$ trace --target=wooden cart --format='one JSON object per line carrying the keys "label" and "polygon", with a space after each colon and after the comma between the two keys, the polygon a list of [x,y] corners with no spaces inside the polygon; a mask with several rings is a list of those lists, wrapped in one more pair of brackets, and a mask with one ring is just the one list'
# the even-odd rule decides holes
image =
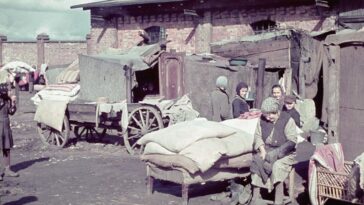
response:
{"label": "wooden cart", "polygon": [[103,113],[99,116],[98,123],[96,123],[96,114],[97,104],[89,104],[77,101],[69,104],[67,108],[63,123],[63,130],[60,132],[51,127],[45,125],[41,123],[38,123],[37,129],[43,143],[51,147],[62,148],[66,145],[70,138],[70,132],[73,131],[76,137],[83,137],[87,140],[99,139],[105,136],[107,130],[116,130],[119,136],[123,137],[124,144],[127,150],[131,154],[138,154],[141,149],[136,143],[139,138],[148,133],[163,128],[163,121],[158,108],[152,105],[132,103],[128,104],[128,126],[126,130],[122,130],[120,123],[122,114],[121,112],[113,113]]}
{"label": "wooden cart", "polygon": [[[135,71],[143,71],[147,72],[143,77],[151,75],[157,75],[154,70],[156,70],[156,63],[161,52],[159,45],[154,45],[134,49],[133,55],[88,56],[79,55],[80,81],[81,89],[77,100],[68,103],[64,119],[62,132],[38,122],[38,131],[42,142],[48,146],[59,148],[65,147],[70,138],[70,132],[73,131],[76,137],[84,137],[88,139],[100,138],[104,136],[107,130],[116,130],[119,136],[123,137],[125,147],[129,153],[134,154],[138,153],[142,149],[135,143],[138,139],[147,133],[163,128],[164,125],[160,110],[155,105],[140,103],[134,103],[133,88],[133,83],[137,75]],[[122,115],[122,111],[107,113],[99,113],[97,109],[99,105],[96,103],[100,97],[108,99],[108,104],[119,103],[123,101],[127,101],[128,125],[125,129],[121,125]],[[146,64],[142,58],[148,57],[150,63]],[[139,52],[140,56],[134,54]]]}

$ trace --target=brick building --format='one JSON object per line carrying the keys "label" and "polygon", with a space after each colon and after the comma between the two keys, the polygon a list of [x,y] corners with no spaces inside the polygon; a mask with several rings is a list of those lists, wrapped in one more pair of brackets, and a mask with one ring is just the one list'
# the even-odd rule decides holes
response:
{"label": "brick building", "polygon": [[243,36],[250,35],[274,29],[284,29],[288,28],[302,30],[309,32],[335,28],[338,14],[336,7],[331,5],[324,1],[302,0],[267,0],[253,1],[249,0],[241,1],[192,0],[138,0],[122,1],[113,0],[77,5],[70,8],[82,8],[91,12],[90,53],[97,53],[109,47],[127,49],[137,44],[142,39],[137,33],[143,30],[150,35],[152,41],[159,38],[165,38],[172,41],[168,44],[168,49],[174,49],[181,52],[192,53],[210,52],[210,43],[226,40],[236,40]]}

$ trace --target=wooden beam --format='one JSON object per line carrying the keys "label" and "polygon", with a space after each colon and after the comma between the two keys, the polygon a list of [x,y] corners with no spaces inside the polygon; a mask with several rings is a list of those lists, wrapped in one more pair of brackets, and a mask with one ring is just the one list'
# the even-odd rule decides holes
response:
{"label": "wooden beam", "polygon": [[260,108],[263,100],[264,81],[264,75],[265,69],[266,59],[261,58],[260,60],[259,58],[259,63],[257,75],[256,92],[255,106],[256,108]]}

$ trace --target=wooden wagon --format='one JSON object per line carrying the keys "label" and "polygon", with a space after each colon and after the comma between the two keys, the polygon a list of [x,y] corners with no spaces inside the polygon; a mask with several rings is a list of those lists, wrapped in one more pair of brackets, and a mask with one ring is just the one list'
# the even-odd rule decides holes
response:
{"label": "wooden wagon", "polygon": [[[124,143],[129,153],[133,154],[141,149],[134,143],[146,133],[160,129],[164,127],[164,123],[159,109],[156,105],[141,103],[137,103],[140,99],[140,92],[136,91],[138,88],[140,91],[142,86],[133,86],[133,82],[136,82],[138,75],[134,72],[139,71],[147,72],[148,75],[142,76],[140,82],[146,81],[151,83],[155,74],[156,64],[161,53],[159,44],[147,46],[139,47],[125,54],[112,54],[92,56],[79,55],[80,79],[81,90],[77,99],[68,103],[64,117],[62,131],[59,131],[42,123],[38,123],[38,132],[43,143],[49,146],[61,148],[65,146],[70,138],[70,132],[73,131],[76,137],[84,136],[86,139],[99,138],[103,137],[108,129],[115,130],[124,139]],[[111,107],[122,104],[122,100],[126,104],[127,110],[111,109],[110,112],[102,112],[98,110],[101,105],[108,105]],[[128,126],[121,126],[123,119],[128,121]],[[148,90],[141,94],[154,94],[152,90]],[[108,101],[101,103],[96,101],[101,98]],[[126,119],[123,113],[127,111]],[[147,79],[150,74],[152,78]]]}

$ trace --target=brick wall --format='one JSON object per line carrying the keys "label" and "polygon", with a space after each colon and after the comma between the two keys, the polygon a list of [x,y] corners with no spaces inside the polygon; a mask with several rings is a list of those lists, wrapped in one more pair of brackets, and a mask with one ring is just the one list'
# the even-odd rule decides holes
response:
{"label": "brick wall", "polygon": [[26,63],[30,65],[39,65],[39,59],[44,59],[44,63],[46,63],[51,66],[54,65],[61,65],[68,64],[72,62],[78,58],[78,54],[87,54],[87,46],[86,41],[48,41],[44,42],[44,57],[42,58],[38,55],[43,55],[39,51],[39,41],[24,42],[14,41],[2,41],[2,52],[0,53],[2,61],[2,65],[12,61],[21,61]]}
{"label": "brick wall", "polygon": [[73,41],[68,42],[64,42],[60,41],[62,42],[51,42],[45,43],[45,62],[49,65],[58,65],[67,64],[72,62],[78,58],[78,54],[86,54],[87,48],[87,47],[86,43],[82,41],[77,42],[71,42]]}
{"label": "brick wall", "polygon": [[175,49],[186,53],[205,52],[209,52],[209,43],[224,40],[236,40],[243,36],[254,34],[250,24],[257,21],[270,19],[277,22],[280,28],[290,28],[308,31],[316,31],[328,28],[335,27],[335,21],[336,13],[335,11],[319,13],[316,6],[307,6],[247,9],[223,10],[219,11],[205,12],[202,18],[198,19],[190,16],[174,13],[161,15],[139,16],[127,16],[115,18],[109,22],[102,22],[98,16],[96,24],[95,17],[91,16],[92,26],[91,33],[91,37],[93,45],[93,52],[97,52],[108,47],[116,47],[126,49],[136,45],[142,38],[137,35],[139,31],[151,26],[160,26],[165,28],[168,35],[168,40],[173,41],[168,44],[168,49]]}
{"label": "brick wall", "polygon": [[36,42],[3,42],[3,50],[2,54],[3,64],[5,64],[12,61],[22,61],[30,65],[36,65],[37,63],[37,46]]}

